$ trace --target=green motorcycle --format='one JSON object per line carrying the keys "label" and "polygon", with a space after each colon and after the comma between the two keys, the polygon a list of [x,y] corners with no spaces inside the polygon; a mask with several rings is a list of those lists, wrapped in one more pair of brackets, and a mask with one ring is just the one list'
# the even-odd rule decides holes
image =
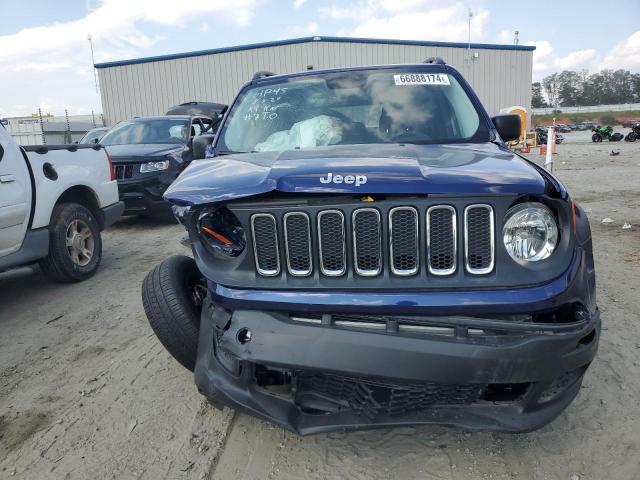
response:
{"label": "green motorcycle", "polygon": [[597,126],[592,129],[593,134],[592,137],[592,141],[598,143],[604,140],[615,141],[620,141],[624,136],[620,133],[614,133],[612,127],[610,126],[603,127]]}

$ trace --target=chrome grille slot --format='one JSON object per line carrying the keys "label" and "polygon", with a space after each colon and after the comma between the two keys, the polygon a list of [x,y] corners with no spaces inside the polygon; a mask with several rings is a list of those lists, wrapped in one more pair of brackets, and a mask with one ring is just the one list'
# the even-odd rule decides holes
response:
{"label": "chrome grille slot", "polygon": [[354,263],[356,274],[363,276],[374,276],[379,274],[382,269],[381,230],[380,214],[378,210],[373,208],[362,208],[354,211],[352,223],[353,233]]}
{"label": "chrome grille slot", "polygon": [[439,205],[428,208],[426,216],[427,234],[427,247],[428,269],[431,274],[438,275],[449,275],[455,272],[457,265],[457,244],[456,213],[453,207],[446,205]]}
{"label": "chrome grille slot", "polygon": [[296,276],[306,276],[312,273],[312,262],[311,239],[309,216],[303,212],[290,212],[284,215],[284,228],[287,268],[290,274]]}
{"label": "chrome grille slot", "polygon": [[492,272],[494,265],[494,241],[495,232],[493,208],[489,205],[483,204],[474,204],[466,207],[464,213],[465,237],[465,267],[468,272],[472,274],[486,274]]}
{"label": "chrome grille slot", "polygon": [[345,225],[344,214],[338,210],[326,210],[318,213],[317,221],[318,225],[318,239],[320,267],[323,274],[329,276],[338,276],[343,275],[346,271],[346,255],[345,232]]}
{"label": "chrome grille slot", "polygon": [[251,226],[253,238],[255,262],[258,273],[265,276],[274,276],[280,274],[280,265],[278,241],[276,220],[272,214],[254,214],[251,218]]}
{"label": "chrome grille slot", "polygon": [[412,207],[395,207],[389,211],[389,227],[390,249],[391,269],[394,274],[406,276],[416,274],[418,271],[419,260],[418,219],[418,214],[416,209]]}

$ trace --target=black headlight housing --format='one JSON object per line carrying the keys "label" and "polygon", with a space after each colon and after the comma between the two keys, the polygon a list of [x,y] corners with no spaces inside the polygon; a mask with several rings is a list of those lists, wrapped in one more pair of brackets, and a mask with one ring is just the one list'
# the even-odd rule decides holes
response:
{"label": "black headlight housing", "polygon": [[197,234],[201,242],[209,252],[217,258],[226,259],[235,258],[241,255],[246,248],[246,236],[244,230],[237,217],[224,206],[214,206],[210,207],[206,207],[198,213],[196,224]]}

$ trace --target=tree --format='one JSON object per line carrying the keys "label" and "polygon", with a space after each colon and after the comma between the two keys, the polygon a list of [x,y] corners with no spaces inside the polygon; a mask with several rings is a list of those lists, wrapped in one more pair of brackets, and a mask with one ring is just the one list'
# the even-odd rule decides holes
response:
{"label": "tree", "polygon": [[558,101],[559,105],[572,107],[573,106],[578,106],[581,104],[581,100],[583,87],[583,81],[581,75],[577,72],[565,70],[559,74],[557,78],[558,84]]}
{"label": "tree", "polygon": [[540,82],[534,82],[532,85],[532,95],[531,104],[532,108],[543,108],[548,106],[545,100],[543,95],[542,86]]}
{"label": "tree", "polygon": [[640,73],[636,73],[631,75],[631,86],[633,94],[633,100],[636,104],[640,102]]}
{"label": "tree", "polygon": [[[640,73],[632,73],[627,70],[604,70],[590,75],[586,69],[579,72],[571,71],[565,71],[549,75],[541,81],[550,107],[561,107],[600,105],[640,102]],[[532,106],[536,107],[538,101],[542,95],[537,82],[532,85]]]}
{"label": "tree", "polygon": [[551,107],[557,107],[559,104],[559,88],[558,73],[553,74],[548,76],[543,79],[542,84],[544,88],[547,98]]}

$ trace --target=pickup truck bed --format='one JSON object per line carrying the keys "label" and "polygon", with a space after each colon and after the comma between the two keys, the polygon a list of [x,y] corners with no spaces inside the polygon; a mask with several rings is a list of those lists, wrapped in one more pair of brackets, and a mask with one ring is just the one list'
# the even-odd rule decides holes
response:
{"label": "pickup truck bed", "polygon": [[14,269],[39,261],[44,272],[59,280],[73,281],[81,280],[93,274],[99,265],[101,254],[100,231],[117,220],[123,211],[123,204],[118,199],[118,190],[110,160],[105,150],[99,146],[59,145],[18,147],[4,129],[0,129],[0,258],[0,279],[11,276]]}

